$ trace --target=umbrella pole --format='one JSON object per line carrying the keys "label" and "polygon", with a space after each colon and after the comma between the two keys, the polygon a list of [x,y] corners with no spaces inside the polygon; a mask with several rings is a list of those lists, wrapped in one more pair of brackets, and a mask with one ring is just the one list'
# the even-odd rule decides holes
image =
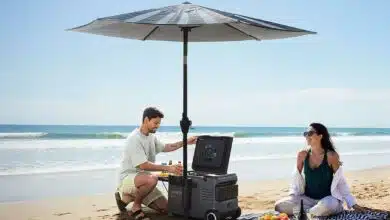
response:
{"label": "umbrella pole", "polygon": [[187,95],[187,65],[188,43],[188,34],[190,30],[190,27],[184,27],[182,28],[183,34],[183,108],[182,119],[180,122],[180,124],[183,136],[183,172],[184,186],[183,195],[184,215],[185,219],[188,219],[189,214],[188,213],[188,192],[187,169],[187,135],[189,131],[189,127],[191,126],[191,122],[188,117],[187,112],[187,100],[188,102]]}

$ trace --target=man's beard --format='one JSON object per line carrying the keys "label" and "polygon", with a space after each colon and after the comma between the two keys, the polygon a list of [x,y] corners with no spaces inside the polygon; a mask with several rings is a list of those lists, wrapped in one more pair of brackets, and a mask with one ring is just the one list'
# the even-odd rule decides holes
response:
{"label": "man's beard", "polygon": [[156,133],[156,130],[158,129],[149,129],[149,133]]}

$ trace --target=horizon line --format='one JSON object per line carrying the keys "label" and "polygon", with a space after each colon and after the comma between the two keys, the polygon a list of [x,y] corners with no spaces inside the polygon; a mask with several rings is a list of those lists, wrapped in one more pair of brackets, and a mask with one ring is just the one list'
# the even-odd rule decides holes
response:
{"label": "horizon line", "polygon": [[[0,126],[85,126],[90,127],[94,126],[107,127],[112,127],[116,126],[121,127],[136,127],[141,125],[139,124],[32,124],[10,123],[0,123]],[[227,124],[205,125],[200,124],[190,126],[194,128],[199,127],[236,127],[257,128],[305,128],[309,126],[292,126],[282,125],[284,126],[278,125],[231,125]],[[326,127],[331,128],[346,128],[344,129],[350,128],[371,129],[375,128],[376,129],[390,129],[390,127],[380,127],[382,126],[377,127],[357,126],[326,126],[325,124]],[[180,125],[176,125],[168,124],[166,125],[162,125],[159,127],[176,127],[180,128]]]}

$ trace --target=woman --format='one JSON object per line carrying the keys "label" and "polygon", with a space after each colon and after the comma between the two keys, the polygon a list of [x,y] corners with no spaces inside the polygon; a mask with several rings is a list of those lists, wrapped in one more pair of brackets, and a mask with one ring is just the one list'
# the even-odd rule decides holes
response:
{"label": "woman", "polygon": [[343,211],[343,201],[346,201],[348,208],[360,211],[366,210],[357,204],[355,199],[351,194],[343,173],[339,156],[332,143],[327,128],[323,125],[319,123],[311,123],[309,129],[303,133],[310,148],[299,152],[297,158],[297,162],[289,194],[289,197],[277,201],[275,205],[275,210],[281,212],[287,213],[289,215],[293,215],[293,208],[299,207],[301,199],[303,201],[304,210],[315,216],[326,216],[339,213]]}

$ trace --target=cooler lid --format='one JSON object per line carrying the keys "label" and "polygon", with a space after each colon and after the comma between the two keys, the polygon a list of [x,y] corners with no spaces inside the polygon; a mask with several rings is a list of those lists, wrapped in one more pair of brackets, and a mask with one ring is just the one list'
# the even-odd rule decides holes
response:
{"label": "cooler lid", "polygon": [[198,136],[192,163],[192,169],[197,172],[211,173],[216,174],[227,174],[229,164],[230,156],[231,149],[233,141],[233,137],[225,136],[214,136],[204,135],[202,136]]}

